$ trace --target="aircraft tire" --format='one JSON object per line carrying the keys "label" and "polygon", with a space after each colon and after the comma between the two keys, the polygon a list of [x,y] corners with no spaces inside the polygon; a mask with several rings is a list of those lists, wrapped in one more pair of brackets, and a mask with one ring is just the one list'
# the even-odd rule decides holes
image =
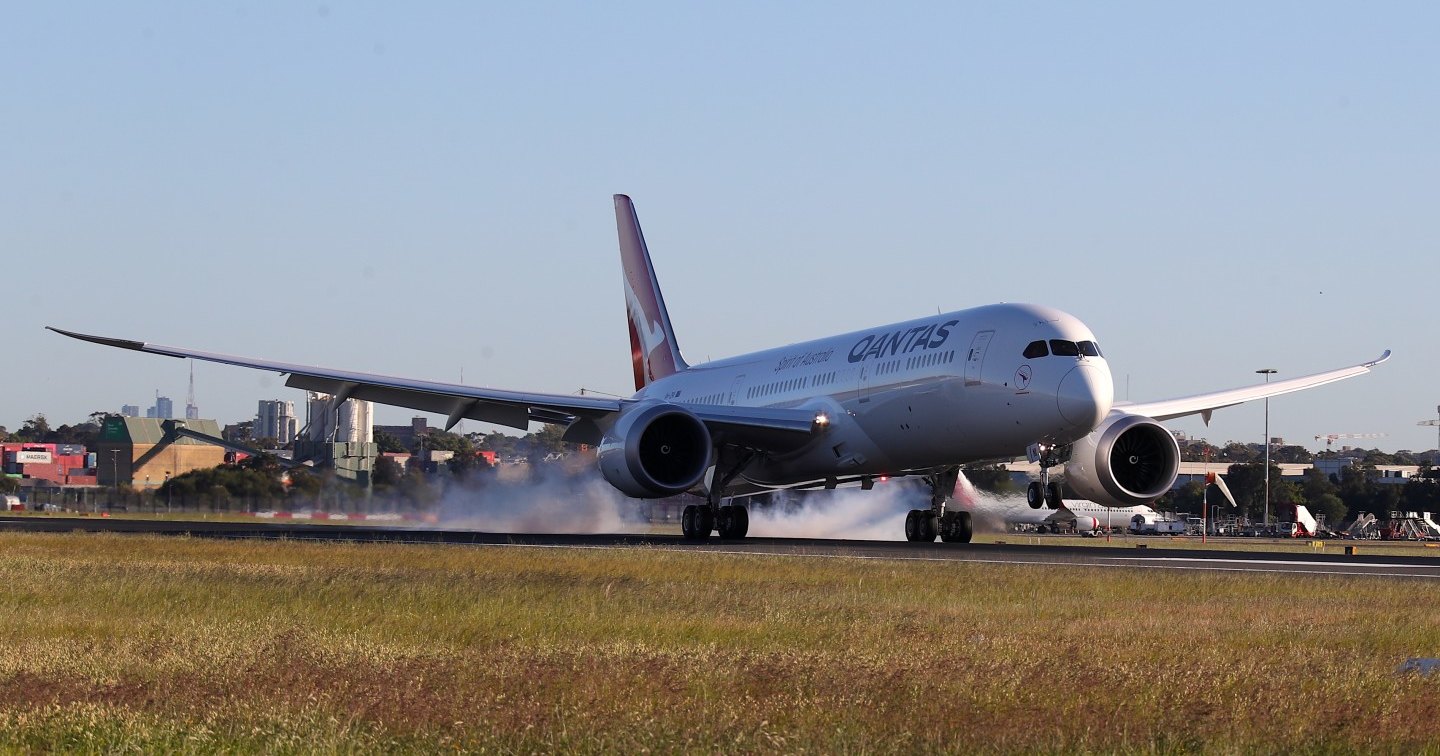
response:
{"label": "aircraft tire", "polygon": [[1032,509],[1040,509],[1044,503],[1044,492],[1041,485],[1038,481],[1033,481],[1027,486],[1026,496],[1027,502]]}
{"label": "aircraft tire", "polygon": [[1063,489],[1060,483],[1051,481],[1045,489],[1045,502],[1051,509],[1059,509],[1063,503]]}
{"label": "aircraft tire", "polygon": [[906,519],[905,532],[907,541],[914,542],[929,542],[934,540],[936,533],[935,521],[932,511],[915,509],[908,512]]}
{"label": "aircraft tire", "polygon": [[701,542],[708,540],[714,525],[709,505],[687,505],[682,512],[682,534],[686,540]]}
{"label": "aircraft tire", "polygon": [[929,510],[911,510],[911,514],[907,516],[907,540],[915,542],[933,542],[937,535],[937,520],[933,512]]}
{"label": "aircraft tire", "polygon": [[942,519],[940,525],[940,537],[942,541],[949,543],[970,543],[973,536],[970,513],[961,511],[947,512]]}
{"label": "aircraft tire", "polygon": [[748,533],[748,510],[742,505],[726,505],[719,508],[719,516],[716,529],[720,538],[726,540],[736,540],[743,539]]}

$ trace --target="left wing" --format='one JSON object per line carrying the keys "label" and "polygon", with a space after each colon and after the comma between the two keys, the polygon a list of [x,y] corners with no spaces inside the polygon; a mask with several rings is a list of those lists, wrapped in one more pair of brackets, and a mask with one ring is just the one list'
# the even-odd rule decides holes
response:
{"label": "left wing", "polygon": [[[130,340],[89,335],[46,326],[50,330],[72,338],[118,348],[180,358],[188,358],[287,374],[286,386],[331,394],[340,402],[352,398],[447,415],[446,431],[465,418],[526,430],[531,422],[567,425],[567,440],[593,444],[600,442],[602,424],[636,401],[626,399],[511,391],[387,376],[199,351]],[[718,440],[775,451],[789,450],[804,444],[818,429],[813,411],[769,408],[687,405]]]}
{"label": "left wing", "polygon": [[1150,402],[1133,403],[1117,401],[1111,408],[1127,413],[1141,415],[1160,421],[1196,414],[1201,414],[1207,425],[1214,410],[1254,400],[1298,391],[1365,374],[1391,357],[1391,351],[1387,350],[1376,359],[1352,366],[1285,380],[1210,393]]}

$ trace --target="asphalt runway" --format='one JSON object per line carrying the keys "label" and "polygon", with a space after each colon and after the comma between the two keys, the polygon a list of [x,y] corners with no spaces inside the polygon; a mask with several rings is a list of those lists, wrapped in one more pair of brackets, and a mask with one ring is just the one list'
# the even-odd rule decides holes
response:
{"label": "asphalt runway", "polygon": [[736,542],[711,541],[701,544],[688,543],[677,535],[639,535],[511,534],[425,528],[259,522],[225,522],[117,519],[90,517],[28,517],[0,516],[0,531],[136,533],[234,539],[272,539],[600,549],[644,547],[715,553],[804,557],[1007,564],[1322,575],[1355,575],[1401,579],[1440,580],[1440,554],[1435,558],[1384,555],[1361,553],[1353,556],[1331,553],[1286,553],[1214,550],[1084,546],[982,543],[960,544],[777,538],[750,538]]}

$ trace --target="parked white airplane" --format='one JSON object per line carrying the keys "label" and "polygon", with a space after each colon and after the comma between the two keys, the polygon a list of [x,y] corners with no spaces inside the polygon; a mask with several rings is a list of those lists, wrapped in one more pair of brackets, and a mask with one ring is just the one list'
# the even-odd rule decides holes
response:
{"label": "parked white airplane", "polygon": [[1030,497],[1058,502],[1062,491],[1048,480],[1050,468],[1063,466],[1068,487],[1085,499],[1124,507],[1148,502],[1170,490],[1180,460],[1176,441],[1158,421],[1189,415],[1308,388],[1362,374],[1390,356],[1305,377],[1158,402],[1114,402],[1112,377],[1091,330],[1070,314],[1035,304],[998,304],[947,313],[692,366],[681,355],[632,203],[624,194],[615,199],[636,392],[629,399],[532,393],[409,379],[234,356],[56,330],[74,338],[131,350],[287,373],[286,386],[331,394],[337,404],[351,397],[448,415],[447,429],[465,418],[525,429],[533,422],[565,425],[567,440],[598,445],[599,470],[614,487],[633,497],[665,497],[688,491],[705,497],[705,503],[685,507],[682,530],[692,540],[745,537],[749,520],[744,504],[721,504],[728,498],[775,488],[833,487],[897,475],[922,475],[931,487],[931,507],[910,511],[905,532],[910,541],[969,541],[970,514],[947,507],[962,463],[1031,454],[1042,463],[1042,481],[1031,486]]}
{"label": "parked white airplane", "polygon": [[1057,508],[1044,503],[1038,507],[1029,506],[1015,497],[1000,497],[982,494],[961,472],[949,506],[971,513],[973,518],[997,528],[1012,525],[1046,526],[1073,523],[1077,533],[1103,532],[1107,528],[1127,529],[1137,516],[1144,522],[1153,522],[1163,519],[1159,512],[1145,504],[1111,507],[1080,499],[1064,499]]}

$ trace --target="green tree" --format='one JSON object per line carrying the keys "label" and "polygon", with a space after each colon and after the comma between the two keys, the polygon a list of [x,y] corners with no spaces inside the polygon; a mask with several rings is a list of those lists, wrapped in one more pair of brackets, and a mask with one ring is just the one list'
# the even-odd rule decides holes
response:
{"label": "green tree", "polygon": [[457,455],[470,454],[475,450],[469,438],[464,436],[437,429],[429,432],[424,442],[424,448],[428,450],[453,452]]}
{"label": "green tree", "polygon": [[1312,513],[1318,516],[1323,515],[1325,524],[1329,529],[1338,531],[1346,521],[1347,513],[1347,508],[1343,500],[1334,493],[1325,493],[1316,498],[1310,499],[1308,506]]}
{"label": "green tree", "polygon": [[1191,480],[1166,494],[1155,501],[1152,505],[1157,511],[1178,512],[1186,512],[1198,516],[1202,510],[1204,487],[1202,482]]}
{"label": "green tree", "polygon": [[[1231,464],[1224,476],[1228,486],[1234,496],[1243,516],[1252,521],[1262,520],[1264,508],[1264,465],[1260,463]],[[1278,469],[1271,468],[1272,484],[1278,476]]]}
{"label": "green tree", "polygon": [[476,448],[495,452],[500,459],[507,459],[520,454],[519,445],[520,439],[514,436],[498,432],[492,432],[483,436],[482,440],[476,444]]}
{"label": "green tree", "polygon": [[45,437],[49,434],[51,429],[46,416],[42,413],[38,413],[25,421],[20,430],[15,434],[18,440],[38,443],[43,442]]}
{"label": "green tree", "polygon": [[409,451],[394,435],[381,431],[376,430],[374,434],[374,439],[381,453],[408,453]]}
{"label": "green tree", "polygon": [[1270,461],[1278,463],[1305,464],[1312,462],[1313,456],[1311,452],[1303,446],[1293,445],[1287,445],[1272,449]]}
{"label": "green tree", "polygon": [[1401,497],[1402,508],[1408,511],[1440,512],[1440,486],[1434,478],[1416,476],[1403,486]]}
{"label": "green tree", "polygon": [[296,467],[288,471],[289,486],[288,490],[291,497],[307,497],[312,498],[319,495],[323,487],[321,477],[315,473],[312,469],[304,467]]}
{"label": "green tree", "polygon": [[20,485],[16,479],[6,476],[0,475],[0,494],[14,494],[19,490]]}
{"label": "green tree", "polygon": [[375,466],[372,478],[372,485],[379,490],[389,489],[397,485],[405,474],[399,463],[390,457],[380,456],[375,461]]}

